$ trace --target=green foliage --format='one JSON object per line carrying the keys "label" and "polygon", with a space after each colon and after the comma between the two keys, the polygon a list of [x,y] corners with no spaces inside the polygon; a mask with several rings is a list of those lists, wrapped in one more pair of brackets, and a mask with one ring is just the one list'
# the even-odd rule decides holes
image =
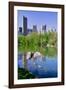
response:
{"label": "green foliage", "polygon": [[28,70],[26,70],[23,68],[18,68],[18,79],[27,79],[36,78],[35,75],[31,74]]}
{"label": "green foliage", "polygon": [[51,45],[56,46],[57,44],[57,32],[50,32],[48,33],[49,39],[48,43]]}
{"label": "green foliage", "polygon": [[29,52],[27,51],[33,52],[38,51],[42,53],[43,55],[45,51],[46,46],[47,47],[51,47],[49,48],[53,47],[56,48],[57,46],[57,32],[56,32],[50,31],[52,32],[46,32],[42,34],[41,33],[39,34],[34,32],[25,36],[23,35],[19,35],[18,38],[18,50],[24,52]]}

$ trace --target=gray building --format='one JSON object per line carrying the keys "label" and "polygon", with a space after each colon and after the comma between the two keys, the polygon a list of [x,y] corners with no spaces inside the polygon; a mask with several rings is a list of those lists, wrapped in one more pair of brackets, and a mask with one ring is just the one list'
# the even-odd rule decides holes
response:
{"label": "gray building", "polygon": [[22,32],[22,27],[19,27],[18,34],[20,34],[21,36]]}
{"label": "gray building", "polygon": [[30,34],[34,31],[32,29],[28,29],[28,34]]}
{"label": "gray building", "polygon": [[28,34],[27,25],[27,17],[23,16],[23,34],[26,35]]}
{"label": "gray building", "polygon": [[46,32],[47,30],[46,29],[46,25],[43,25],[42,28],[42,32]]}
{"label": "gray building", "polygon": [[33,32],[37,32],[37,26],[35,25],[33,25]]}

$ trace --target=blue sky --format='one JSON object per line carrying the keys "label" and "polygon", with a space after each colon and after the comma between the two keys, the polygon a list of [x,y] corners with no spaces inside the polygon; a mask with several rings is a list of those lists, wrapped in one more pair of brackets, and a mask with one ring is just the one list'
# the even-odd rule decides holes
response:
{"label": "blue sky", "polygon": [[53,12],[43,11],[30,11],[22,10],[18,10],[17,14],[18,13],[17,19],[18,21],[18,27],[23,27],[23,16],[27,17],[28,23],[28,28],[33,28],[33,25],[37,25],[37,28],[40,29],[42,25],[45,25],[46,23],[47,29],[47,30],[51,28],[54,29],[54,27],[57,31],[57,12]]}

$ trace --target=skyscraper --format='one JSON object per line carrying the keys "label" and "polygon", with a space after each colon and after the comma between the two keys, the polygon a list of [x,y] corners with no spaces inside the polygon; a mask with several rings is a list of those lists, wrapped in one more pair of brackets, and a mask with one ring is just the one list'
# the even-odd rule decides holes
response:
{"label": "skyscraper", "polygon": [[42,28],[42,32],[46,32],[46,25],[43,25]]}
{"label": "skyscraper", "polygon": [[26,35],[28,34],[27,25],[27,17],[23,16],[23,34]]}
{"label": "skyscraper", "polygon": [[35,25],[33,25],[33,32],[37,32],[37,26]]}

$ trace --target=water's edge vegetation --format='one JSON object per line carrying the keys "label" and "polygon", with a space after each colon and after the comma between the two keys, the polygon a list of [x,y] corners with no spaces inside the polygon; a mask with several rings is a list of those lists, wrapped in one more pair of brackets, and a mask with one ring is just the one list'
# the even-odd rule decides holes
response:
{"label": "water's edge vegetation", "polygon": [[23,68],[18,68],[18,79],[29,79],[36,78],[35,75],[34,75],[27,70]]}
{"label": "water's edge vegetation", "polygon": [[[33,32],[32,33],[25,36],[23,35],[18,35],[18,51],[25,52],[30,52],[28,51],[32,52],[36,52],[37,51],[43,54],[44,56],[45,54],[45,53],[48,49],[53,52],[54,52],[54,49],[56,52],[57,46],[57,32],[50,31],[52,32],[48,31],[50,32],[45,32],[44,34],[38,33],[40,34]],[[46,51],[46,49],[47,49],[47,50]]]}

